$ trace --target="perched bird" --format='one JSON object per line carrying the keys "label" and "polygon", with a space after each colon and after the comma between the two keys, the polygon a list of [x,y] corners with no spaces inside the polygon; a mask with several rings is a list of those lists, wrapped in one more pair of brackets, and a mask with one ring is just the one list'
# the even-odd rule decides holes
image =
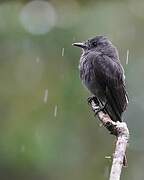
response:
{"label": "perched bird", "polygon": [[82,48],[82,54],[80,58],[79,68],[80,72],[80,77],[83,83],[94,96],[98,99],[102,106],[104,111],[110,116],[113,121],[122,121],[122,113],[125,111],[128,104],[128,97],[125,86],[125,77],[123,68],[120,62],[118,52],[116,48],[107,37],[103,36],[96,36],[96,37],[89,39],[88,40],[81,43],[73,43],[73,45]]}

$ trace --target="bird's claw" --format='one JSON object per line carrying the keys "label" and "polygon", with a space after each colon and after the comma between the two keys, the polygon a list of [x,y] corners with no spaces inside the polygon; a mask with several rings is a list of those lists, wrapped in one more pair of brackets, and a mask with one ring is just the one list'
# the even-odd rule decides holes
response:
{"label": "bird's claw", "polygon": [[105,109],[105,105],[103,106],[97,106],[97,108],[95,108],[95,117],[100,111],[104,111]]}
{"label": "bird's claw", "polygon": [[91,96],[87,98],[88,105],[89,103],[90,105],[93,100],[97,106],[98,104],[99,106],[99,102],[97,97],[95,96]]}
{"label": "bird's claw", "polygon": [[96,116],[100,111],[104,111],[105,109],[106,104],[104,105],[102,104],[96,96],[91,96],[90,98],[89,96],[87,100],[89,105],[91,105],[93,100],[94,104],[95,103],[93,107],[93,108]]}

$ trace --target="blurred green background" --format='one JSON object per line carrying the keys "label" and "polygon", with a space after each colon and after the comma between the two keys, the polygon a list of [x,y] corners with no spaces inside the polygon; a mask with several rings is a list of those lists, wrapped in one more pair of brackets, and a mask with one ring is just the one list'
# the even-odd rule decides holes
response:
{"label": "blurred green background", "polygon": [[[45,1],[41,0],[29,1],[19,0],[15,1],[9,0],[0,2],[0,179],[3,180],[92,180],[104,180],[108,179],[111,163],[111,159],[106,159],[105,156],[111,156],[114,150],[114,137],[110,135],[105,129],[100,127],[87,104],[86,100],[89,95],[87,91],[82,85],[79,78],[78,65],[80,54],[80,50],[71,46],[72,42],[85,40],[98,34],[107,35],[118,48],[121,61],[124,67],[126,75],[127,87],[129,93],[130,101],[125,117],[129,127],[131,135],[130,144],[128,150],[128,168],[122,170],[122,179],[129,180],[144,180],[144,173],[143,169],[144,165],[144,119],[143,117],[144,105],[144,1],[142,0],[78,0],[57,0]],[[129,62],[126,66],[126,60],[127,50],[129,50]]]}

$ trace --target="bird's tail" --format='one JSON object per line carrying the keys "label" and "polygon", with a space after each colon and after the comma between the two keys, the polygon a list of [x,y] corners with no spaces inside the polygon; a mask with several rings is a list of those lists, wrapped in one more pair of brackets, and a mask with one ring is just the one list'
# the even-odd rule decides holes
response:
{"label": "bird's tail", "polygon": [[116,122],[116,121],[120,121],[121,123],[122,119],[122,114],[125,110],[128,102],[127,99],[127,95],[125,90],[123,86],[120,87],[115,89],[112,89],[110,86],[107,91],[106,96],[107,101],[105,109],[107,113],[108,113],[112,120]]}
{"label": "bird's tail", "polygon": [[121,122],[122,120],[122,116],[121,118],[122,114],[120,114],[116,108],[116,107],[113,103],[109,103],[109,100],[106,104],[105,109],[106,113],[110,116],[111,119],[116,122],[119,121]]}

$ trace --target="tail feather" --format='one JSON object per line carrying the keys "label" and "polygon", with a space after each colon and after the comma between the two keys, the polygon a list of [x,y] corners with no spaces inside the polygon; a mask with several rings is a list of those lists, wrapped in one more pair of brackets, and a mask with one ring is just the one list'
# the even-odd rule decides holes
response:
{"label": "tail feather", "polygon": [[117,99],[113,96],[113,94],[110,89],[107,89],[106,97],[107,101],[106,108],[105,108],[107,113],[108,113],[112,120],[116,122],[116,121],[120,121],[121,123],[122,119],[122,113],[123,111],[121,110],[117,101],[119,100]]}
{"label": "tail feather", "polygon": [[119,113],[114,103],[111,101],[111,103],[109,103],[109,99],[108,101],[105,108],[106,113],[109,115],[112,120],[116,122],[116,121],[120,121],[121,123],[122,119],[121,114]]}
{"label": "tail feather", "polygon": [[119,86],[121,85],[114,87],[108,86],[106,90],[106,97],[107,103],[106,110],[109,115],[113,121],[120,121],[121,123],[122,119],[122,114],[126,109],[128,102],[127,94],[124,86],[123,85]]}

